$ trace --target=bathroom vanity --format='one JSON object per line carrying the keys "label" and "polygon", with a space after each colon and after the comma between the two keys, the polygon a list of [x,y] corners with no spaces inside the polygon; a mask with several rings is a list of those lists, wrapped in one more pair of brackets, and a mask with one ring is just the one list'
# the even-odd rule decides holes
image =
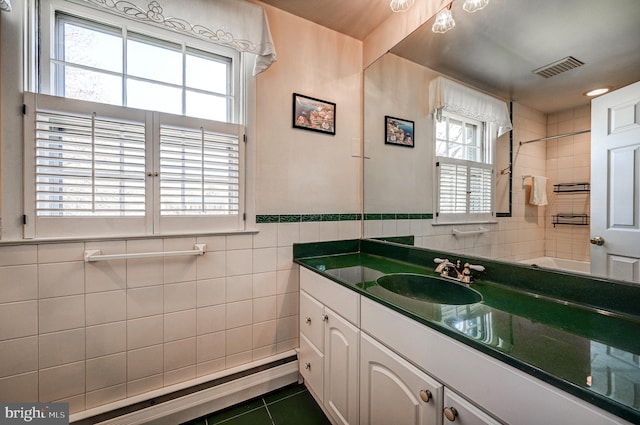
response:
{"label": "bathroom vanity", "polygon": [[[448,254],[383,241],[354,240],[294,245],[294,261],[300,265],[300,371],[307,386],[335,424],[440,424],[452,422],[467,424],[533,424],[550,423],[603,424],[640,423],[640,412],[635,391],[640,385],[640,308],[634,300],[640,299],[640,287],[626,284],[474,258],[462,258],[463,262],[481,263],[485,268],[468,288],[462,286],[462,292],[471,291],[481,298],[461,296],[456,288],[451,294],[434,289],[403,291],[408,277],[414,286],[462,285],[437,276],[434,259]],[[385,284],[388,276],[394,276],[394,285]]]}

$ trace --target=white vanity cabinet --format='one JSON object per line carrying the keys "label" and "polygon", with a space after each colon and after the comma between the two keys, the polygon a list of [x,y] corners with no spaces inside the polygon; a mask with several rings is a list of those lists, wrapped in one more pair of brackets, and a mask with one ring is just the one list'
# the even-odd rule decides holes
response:
{"label": "white vanity cabinet", "polygon": [[379,425],[397,424],[416,425],[436,425],[441,424],[443,389],[441,384],[402,358],[362,332],[361,337],[360,379],[360,415],[362,424]]}
{"label": "white vanity cabinet", "polygon": [[[357,425],[359,421],[358,375],[359,353],[359,295],[316,274],[301,269],[300,290],[300,341],[299,364],[300,372],[308,386],[334,423]],[[333,308],[340,311],[340,315]]]}
{"label": "white vanity cabinet", "polygon": [[303,267],[300,267],[300,371],[306,383],[334,424],[430,424],[495,425],[503,423],[525,425],[564,423],[587,425],[611,425],[630,424],[620,418],[558,388],[467,345]]}

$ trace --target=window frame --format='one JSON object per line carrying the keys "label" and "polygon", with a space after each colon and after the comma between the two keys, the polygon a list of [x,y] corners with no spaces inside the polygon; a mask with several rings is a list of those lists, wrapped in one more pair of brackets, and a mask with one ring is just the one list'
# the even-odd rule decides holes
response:
{"label": "window frame", "polygon": [[[243,55],[231,48],[206,42],[197,38],[153,26],[142,22],[124,19],[113,14],[90,7],[62,0],[40,0],[38,69],[36,79],[36,87],[30,87],[32,91],[44,94],[55,95],[55,74],[53,70],[55,54],[59,47],[55,42],[59,35],[57,26],[58,14],[66,15],[71,20],[75,20],[79,22],[88,21],[94,24],[96,28],[101,27],[107,29],[120,30],[125,45],[127,34],[132,33],[132,39],[149,38],[173,45],[179,45],[183,55],[190,51],[196,53],[200,52],[210,55],[231,59],[231,68],[229,81],[229,92],[228,96],[233,104],[230,110],[229,123],[246,124],[247,118],[244,105],[247,96],[246,89],[246,83],[242,81],[243,67]],[[186,106],[183,91],[183,107],[182,114],[184,115]],[[183,86],[187,76],[183,75]],[[121,97],[125,97],[126,93],[121,93]],[[126,56],[125,49],[122,54]],[[123,62],[127,59],[123,56]],[[121,77],[126,79],[127,75]]]}
{"label": "window frame", "polygon": [[[128,20],[85,6],[61,0],[41,0],[39,33],[51,35],[54,27],[56,11],[94,21],[120,24],[140,34],[160,39],[164,37],[171,42],[180,37],[185,49],[216,54],[227,52],[233,57],[232,62],[234,107],[231,123],[211,121],[198,118],[181,116],[66,98],[56,98],[55,102],[81,105],[80,109],[117,110],[145,114],[145,119],[152,127],[155,120],[177,120],[178,126],[198,122],[198,127],[211,125],[224,131],[234,128],[238,135],[239,182],[238,213],[229,220],[216,216],[196,216],[161,217],[159,207],[148,208],[155,202],[159,202],[159,185],[149,181],[150,187],[146,187],[147,211],[143,220],[129,220],[93,217],[61,220],[55,216],[50,220],[39,220],[35,213],[35,161],[33,136],[30,147],[27,135],[33,135],[35,130],[26,115],[33,106],[27,106],[24,123],[25,145],[23,180],[24,212],[23,239],[78,239],[112,237],[131,237],[160,235],[227,234],[253,232],[255,224],[254,185],[254,171],[250,165],[255,157],[255,144],[246,141],[255,137],[255,114],[251,105],[255,105],[255,78],[252,74],[252,61],[244,54],[228,48],[147,24]],[[32,93],[45,86],[44,82],[51,78],[50,67],[43,59],[50,57],[54,36],[39,38],[36,24],[30,33],[31,65],[26,78],[25,103],[30,96],[56,97]],[[153,139],[159,136],[159,132],[153,134],[148,142],[152,147],[147,156],[147,170],[158,170],[159,147]],[[44,72],[38,74],[38,63]]]}
{"label": "window frame", "polygon": [[[479,144],[480,154],[483,161],[475,161],[444,156],[437,156],[438,148],[437,127],[439,123],[438,119],[433,114],[434,124],[433,128],[434,140],[434,156],[435,160],[433,188],[435,210],[434,219],[434,224],[479,223],[492,222],[495,218],[495,203],[496,189],[495,166],[495,149],[497,137],[494,133],[491,124],[442,110],[440,122],[447,122],[452,119],[462,122],[463,128],[468,124],[472,124],[482,128],[476,134],[481,139]],[[440,196],[442,164],[460,167],[466,167],[466,188],[465,212],[440,212],[441,201]],[[490,212],[471,212],[472,198],[470,189],[472,169],[489,171],[491,177],[490,200]]]}

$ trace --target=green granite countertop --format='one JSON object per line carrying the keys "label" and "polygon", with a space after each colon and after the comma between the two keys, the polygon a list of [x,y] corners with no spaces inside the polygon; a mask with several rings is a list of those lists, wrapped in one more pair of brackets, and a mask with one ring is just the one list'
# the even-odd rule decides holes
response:
{"label": "green granite countertop", "polygon": [[[628,308],[628,300],[614,300],[618,297],[634,297],[633,303],[640,304],[640,288],[619,283],[612,287],[610,282],[548,271],[541,271],[483,259],[462,259],[485,265],[487,273],[481,273],[471,287],[482,295],[483,299],[480,303],[464,305],[435,304],[400,296],[379,286],[375,280],[381,276],[396,273],[411,273],[435,276],[433,258],[439,256],[454,259],[459,257],[422,249],[365,240],[340,243],[302,244],[294,246],[294,259],[298,263],[428,326],[634,423],[640,423],[640,350],[640,316]],[[603,290],[609,290],[608,302],[599,303],[598,298]],[[499,280],[500,271],[504,271],[506,281]],[[576,295],[559,297],[565,291]],[[536,284],[536,278],[544,280],[544,285]],[[554,290],[559,284],[563,288]]]}

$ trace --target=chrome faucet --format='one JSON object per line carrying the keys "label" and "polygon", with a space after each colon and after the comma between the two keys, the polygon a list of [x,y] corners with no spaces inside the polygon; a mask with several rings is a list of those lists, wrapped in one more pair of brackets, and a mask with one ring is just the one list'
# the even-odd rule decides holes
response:
{"label": "chrome faucet", "polygon": [[435,269],[435,273],[440,273],[440,276],[446,278],[458,281],[465,284],[469,284],[472,283],[472,270],[483,272],[485,270],[484,266],[467,263],[462,264],[461,260],[457,259],[455,264],[446,259],[435,258],[434,262],[438,264]]}

